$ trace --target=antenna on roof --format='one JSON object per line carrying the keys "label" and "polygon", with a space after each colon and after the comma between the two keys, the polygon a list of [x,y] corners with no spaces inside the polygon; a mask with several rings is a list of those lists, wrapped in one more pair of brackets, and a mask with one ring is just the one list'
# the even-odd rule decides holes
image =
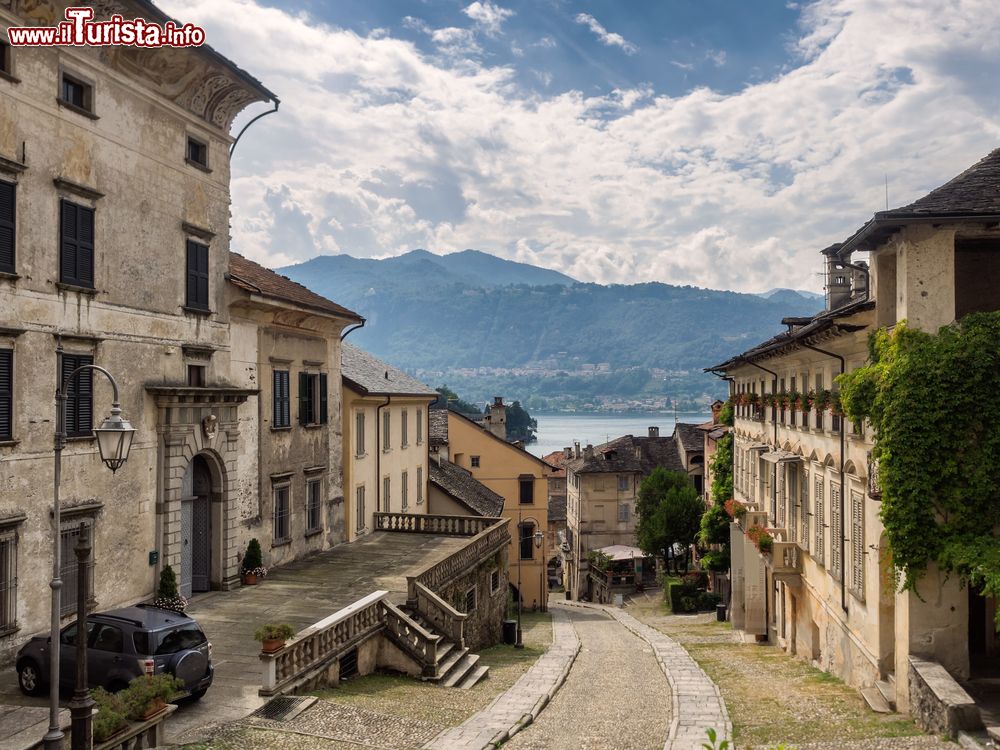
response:
{"label": "antenna on roof", "polygon": [[887,172],[885,175],[885,210],[889,211],[889,200],[888,187],[888,183]]}

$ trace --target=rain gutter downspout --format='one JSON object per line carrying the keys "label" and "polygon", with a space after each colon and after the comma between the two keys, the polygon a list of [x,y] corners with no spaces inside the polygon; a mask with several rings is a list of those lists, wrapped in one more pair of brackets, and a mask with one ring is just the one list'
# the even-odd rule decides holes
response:
{"label": "rain gutter downspout", "polygon": [[276,113],[280,105],[280,100],[276,97],[273,98],[274,106],[271,110],[264,111],[253,118],[243,127],[230,147],[229,153],[231,159],[236,147],[244,133],[258,120],[268,115]]}
{"label": "rain gutter downspout", "polygon": [[342,341],[351,333],[359,329],[364,327],[366,321],[365,319],[361,319],[360,323],[358,323],[345,329],[343,333],[341,334],[340,339]]}
{"label": "rain gutter downspout", "polygon": [[[840,454],[839,458],[840,492],[840,526],[839,531],[841,590],[841,606],[844,613],[848,612],[846,596],[845,554],[846,550],[845,537],[845,499],[846,495],[845,478],[845,417],[841,415],[839,426],[839,438]],[[801,342],[802,347],[839,360],[841,376],[845,373],[845,358],[838,354]],[[822,519],[818,519],[818,523],[822,523]]]}
{"label": "rain gutter downspout", "polygon": [[382,422],[381,418],[381,410],[390,404],[392,396],[387,394],[385,403],[379,405],[376,409],[376,444],[375,448],[376,468],[375,486],[376,502],[376,512],[390,512],[386,510],[383,511],[381,502],[382,480],[380,470],[380,459],[383,449],[381,431]]}

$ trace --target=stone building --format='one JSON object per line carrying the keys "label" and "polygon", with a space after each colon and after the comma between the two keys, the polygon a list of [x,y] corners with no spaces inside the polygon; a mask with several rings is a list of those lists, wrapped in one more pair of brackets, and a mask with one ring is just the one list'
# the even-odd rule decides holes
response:
{"label": "stone building", "polygon": [[[346,541],[344,498],[341,475],[343,442],[341,411],[341,336],[345,327],[363,322],[359,315],[237,254],[230,253],[228,281],[233,381],[239,386],[253,392],[239,411],[242,424],[237,475],[238,549],[243,550],[251,537],[261,541],[265,565],[276,565]],[[180,581],[190,589],[190,565],[183,559],[197,543],[206,544],[205,535],[197,532],[201,521],[181,525],[194,531],[190,545],[184,540]],[[199,471],[205,476],[208,463],[195,459],[184,479],[199,484]],[[198,499],[189,512],[198,520]],[[210,484],[210,471],[201,482]],[[207,588],[205,580],[195,591]]]}
{"label": "stone building", "polygon": [[642,480],[658,467],[700,477],[703,467],[702,436],[695,426],[678,423],[672,436],[660,436],[658,427],[650,427],[647,436],[626,435],[598,446],[588,445],[581,450],[579,443],[574,445],[571,458],[563,461],[567,473],[566,532],[568,550],[564,547],[563,582],[573,598],[591,595],[588,556],[592,551],[617,545],[632,547],[636,541],[636,505]]}
{"label": "stone building", "polygon": [[[204,456],[213,523],[213,554],[207,564],[210,586],[224,586],[237,578],[238,500],[236,473],[242,427],[237,412],[252,394],[232,381],[225,273],[229,262],[229,127],[246,105],[275,99],[260,82],[208,47],[176,49],[54,47],[5,49],[0,88],[0,392],[0,589],[8,592],[0,616],[0,654],[7,658],[27,636],[47,627],[53,542],[49,515],[52,507],[54,407],[52,396],[62,375],[83,364],[103,365],[118,379],[123,410],[137,431],[128,462],[113,475],[99,461],[92,426],[108,413],[112,391],[104,376],[87,371],[70,384],[68,411],[69,442],[63,454],[62,499],[63,613],[75,602],[71,551],[81,522],[93,529],[93,599],[102,609],[147,597],[163,562],[180,564],[185,466],[197,455]],[[0,1],[0,36],[10,26],[61,21],[65,3]],[[167,18],[148,2],[121,0],[97,6],[99,19],[114,12],[164,22]]]}
{"label": "stone building", "polygon": [[[511,527],[517,529],[510,542],[510,583],[513,590],[520,590],[524,607],[546,606],[548,591],[544,561],[555,552],[543,543],[547,537],[548,513],[548,477],[556,468],[517,445],[507,442],[487,426],[481,426],[469,418],[450,410],[434,409],[431,418],[431,442],[433,454],[450,462],[467,471],[473,478],[504,499],[502,516],[511,520]],[[493,428],[498,429],[499,415],[493,421]],[[541,534],[536,543],[535,534]]]}
{"label": "stone building", "polygon": [[384,512],[427,514],[429,407],[437,396],[436,391],[352,344],[342,342],[343,409],[343,433],[346,437],[343,446],[344,488],[347,495],[345,512],[347,539],[351,540],[375,530],[374,514]]}
{"label": "stone building", "polygon": [[[833,378],[866,362],[868,334],[905,319],[909,326],[933,331],[972,311],[1000,310],[1000,234],[996,222],[1000,212],[1000,151],[995,151],[961,175],[908,206],[875,214],[857,233],[823,251],[826,268],[826,309],[812,318],[786,318],[787,331],[711,369],[731,377],[736,400],[734,478],[736,498],[751,510],[733,530],[732,624],[814,662],[859,689],[873,705],[882,700],[914,715],[936,731],[953,731],[955,726],[935,725],[929,714],[947,715],[946,705],[922,677],[919,664],[937,663],[946,679],[968,680],[972,664],[986,664],[1000,653],[993,617],[996,604],[931,566],[917,592],[897,591],[880,518],[880,503],[869,461],[874,439],[869,428],[843,419],[828,408],[801,409],[767,404],[776,394],[837,389]],[[774,552],[762,555],[744,534],[753,525],[773,528]],[[868,265],[854,258],[867,252]]]}

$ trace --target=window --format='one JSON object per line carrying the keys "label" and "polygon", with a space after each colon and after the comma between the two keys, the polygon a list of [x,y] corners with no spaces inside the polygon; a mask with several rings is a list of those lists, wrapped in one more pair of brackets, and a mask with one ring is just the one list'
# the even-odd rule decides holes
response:
{"label": "window", "polygon": [[9,76],[12,76],[13,72],[11,46],[5,42],[0,41],[0,72],[5,73]]}
{"label": "window", "polygon": [[841,488],[839,484],[831,482],[830,504],[831,530],[830,538],[831,542],[830,571],[834,578],[843,581],[843,562],[841,554],[841,508],[840,504],[841,494]]}
{"label": "window", "polygon": [[290,405],[289,382],[289,371],[275,370],[273,374],[273,405],[272,428],[285,428],[290,426]]}
{"label": "window", "polygon": [[383,423],[382,427],[383,431],[383,443],[382,447],[383,451],[388,451],[391,449],[390,434],[390,427],[391,423],[389,410],[388,411],[383,412]]}
{"label": "window", "polygon": [[524,523],[519,526],[519,547],[520,559],[525,560],[529,560],[533,559],[534,545],[534,524],[530,523]]}
{"label": "window", "polygon": [[187,385],[190,387],[205,387],[205,375],[206,367],[202,365],[187,365]]}
{"label": "window", "polygon": [[185,306],[190,309],[205,311],[209,311],[209,277],[208,246],[189,240],[186,244],[186,299]]}
{"label": "window", "polygon": [[416,444],[420,446],[423,442],[423,411],[419,408],[416,412]]}
{"label": "window", "polygon": [[386,476],[383,479],[383,491],[378,510],[381,512],[391,512],[391,481],[390,477]]}
{"label": "window", "polygon": [[79,205],[66,200],[60,200],[61,219],[60,224],[60,281],[65,284],[89,288],[94,287],[94,209]]}
{"label": "window", "polygon": [[825,536],[825,507],[823,494],[824,486],[824,478],[822,474],[817,474],[815,478],[814,509],[814,542],[813,557],[817,563],[824,564]]}
{"label": "window", "polygon": [[207,144],[193,137],[188,136],[187,141],[186,156],[186,160],[190,163],[204,167],[208,167],[208,148]]}
{"label": "window", "polygon": [[406,448],[408,445],[408,411],[404,409],[401,413],[401,447]]}
{"label": "window", "polygon": [[320,531],[321,527],[321,503],[322,481],[318,479],[307,481],[306,490],[306,532]]}
{"label": "window", "polygon": [[466,591],[464,599],[464,613],[470,613],[474,611],[476,606],[477,591],[475,585]]}
{"label": "window", "polygon": [[360,411],[356,413],[356,416],[355,456],[360,457],[365,455],[365,413]]}
{"label": "window", "polygon": [[408,472],[404,470],[401,474],[401,500],[403,513],[407,511],[408,505]]}
{"label": "window", "polygon": [[93,86],[79,78],[63,71],[61,76],[60,87],[60,99],[62,103],[87,112],[93,112]]}
{"label": "window", "polygon": [[864,564],[865,555],[864,532],[864,513],[863,494],[856,490],[852,489],[850,494],[851,500],[851,525],[852,529],[851,546],[851,588],[854,596],[864,602],[865,575]]}
{"label": "window", "polygon": [[112,653],[122,653],[124,649],[124,635],[121,629],[116,626],[102,623],[99,623],[94,626],[96,632],[91,636],[89,648],[96,650]]}
{"label": "window", "polygon": [[530,476],[522,476],[519,480],[519,502],[522,504],[533,504],[534,481],[534,477]]}
{"label": "window", "polygon": [[365,529],[365,486],[358,486],[356,489],[356,531],[360,532]]}
{"label": "window", "polygon": [[618,519],[619,523],[628,523],[630,519],[630,505],[627,503],[620,503],[618,507]]}
{"label": "window", "polygon": [[273,495],[274,504],[273,515],[273,535],[275,543],[289,540],[291,536],[290,531],[290,504],[289,499],[290,489],[290,485],[274,486]]}
{"label": "window", "polygon": [[16,184],[0,180],[0,272],[11,273],[16,273],[15,239]]}
{"label": "window", "polygon": [[495,594],[499,590],[500,586],[500,573],[499,569],[494,569],[496,570],[491,571],[490,578],[490,586],[491,594]]}
{"label": "window", "polygon": [[418,467],[416,477],[416,489],[417,497],[416,501],[418,505],[423,503],[423,467]]}
{"label": "window", "polygon": [[304,425],[325,424],[327,420],[328,401],[327,396],[327,375],[323,373],[316,374],[315,373],[299,373],[299,422]]}
{"label": "window", "polygon": [[480,468],[481,464],[480,463],[480,456],[476,455],[470,457],[471,467],[474,468]]}
{"label": "window", "polygon": [[[93,370],[87,369],[79,372],[69,381],[66,388],[65,431],[68,437],[92,436],[92,428]],[[63,353],[60,384],[67,383],[68,376],[82,366],[93,364],[93,357],[89,355],[77,355]]]}
{"label": "window", "polygon": [[0,529],[0,633],[8,632],[17,628],[17,545],[18,537],[14,528]]}
{"label": "window", "polygon": [[618,492],[627,492],[629,489],[629,481],[630,477],[626,475],[622,475],[618,477]]}
{"label": "window", "polygon": [[[9,349],[0,349],[0,440],[11,440],[13,436],[13,350]],[[2,630],[2,622],[0,622],[0,630]]]}
{"label": "window", "polygon": [[[78,584],[78,565],[75,548],[80,538],[80,528],[81,522],[72,522],[61,530],[60,571],[60,578],[62,582],[60,614],[65,615],[75,613],[77,608]],[[87,562],[88,572],[88,606],[94,606],[94,569],[95,565],[94,544],[94,521],[91,517],[82,521],[83,525],[87,527],[91,545],[91,552]]]}

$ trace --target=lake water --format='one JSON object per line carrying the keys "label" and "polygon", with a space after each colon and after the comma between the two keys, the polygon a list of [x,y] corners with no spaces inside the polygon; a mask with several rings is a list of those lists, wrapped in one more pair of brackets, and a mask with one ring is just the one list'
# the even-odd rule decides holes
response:
{"label": "lake water", "polygon": [[[658,413],[598,414],[579,413],[575,414],[531,414],[538,421],[537,441],[526,446],[533,455],[541,456],[573,445],[574,441],[579,441],[583,447],[588,443],[596,445],[624,435],[645,436],[651,426],[659,427],[660,436],[668,436],[672,434],[675,422],[674,415]],[[698,413],[677,413],[677,421],[698,424],[708,421],[711,417],[710,412]]]}

